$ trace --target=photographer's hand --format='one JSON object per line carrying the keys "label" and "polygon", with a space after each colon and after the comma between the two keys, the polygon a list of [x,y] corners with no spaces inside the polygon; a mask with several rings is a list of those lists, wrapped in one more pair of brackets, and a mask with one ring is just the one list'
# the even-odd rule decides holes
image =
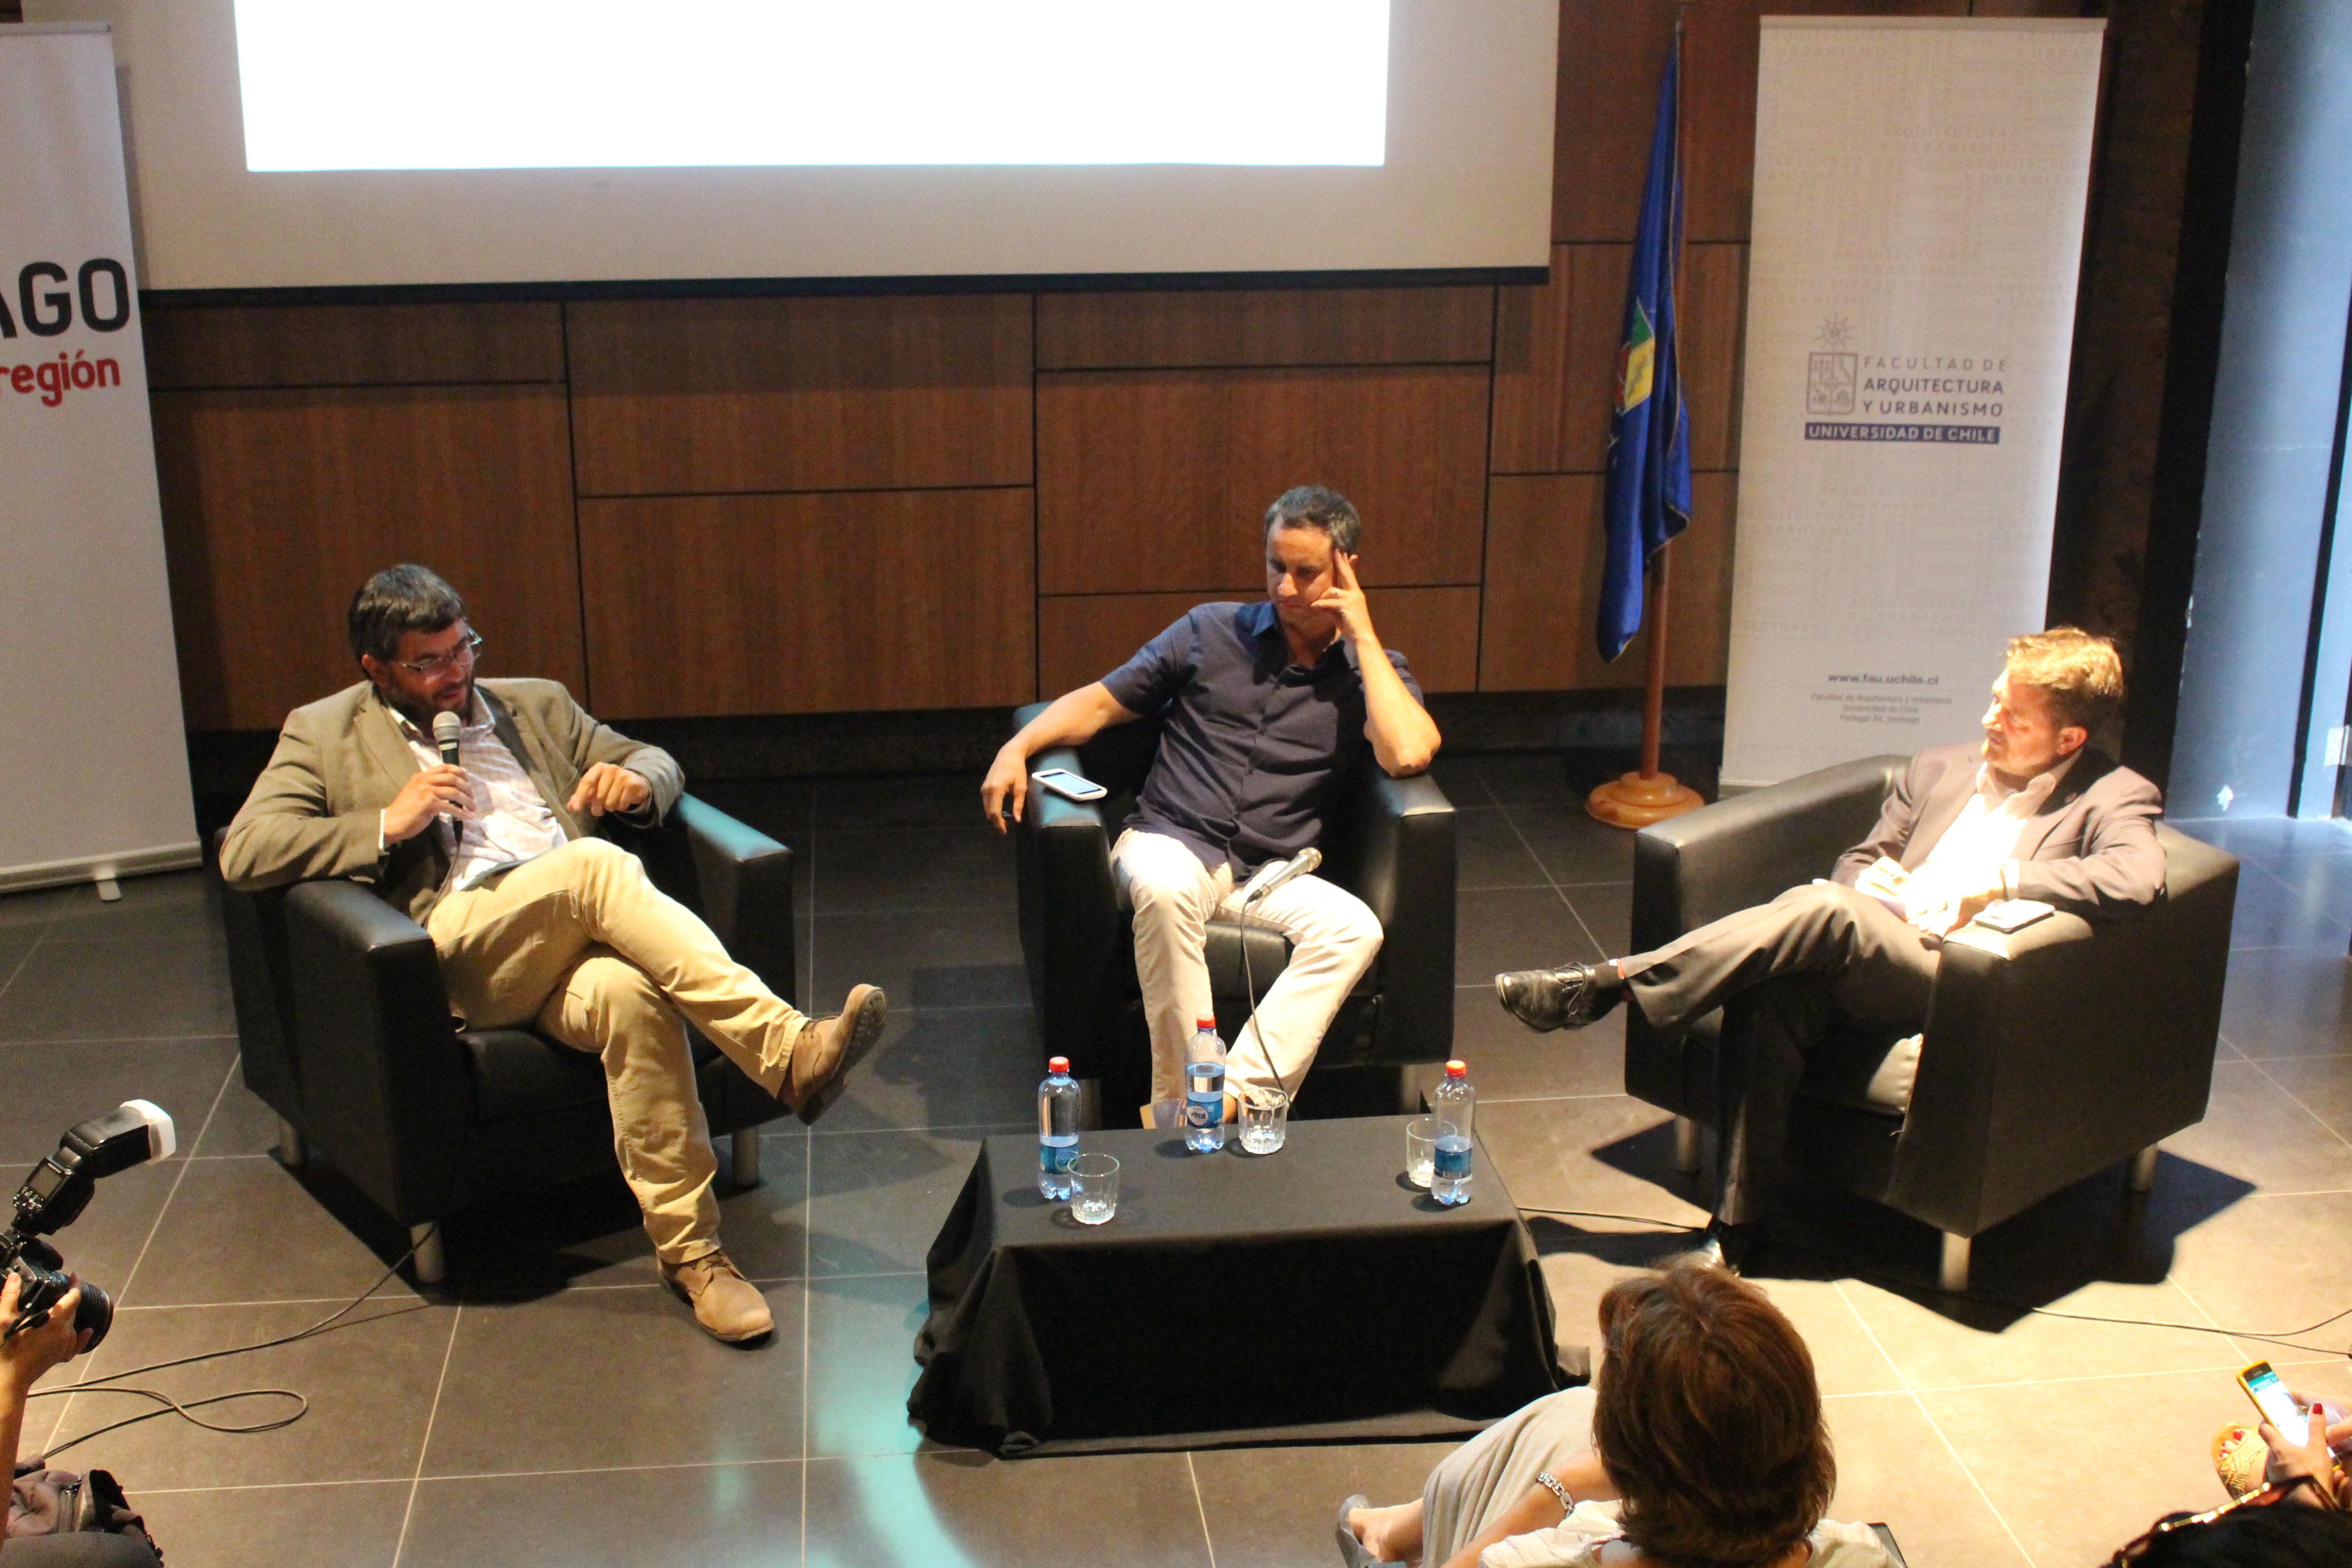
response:
{"label": "photographer's hand", "polygon": [[[75,1327],[75,1314],[81,1296],[78,1286],[52,1306],[45,1319],[0,1342],[0,1457],[13,1475],[26,1398],[35,1383],[48,1371],[86,1349],[86,1335]],[[12,1324],[17,1314],[22,1279],[11,1270],[0,1289],[0,1325]]]}

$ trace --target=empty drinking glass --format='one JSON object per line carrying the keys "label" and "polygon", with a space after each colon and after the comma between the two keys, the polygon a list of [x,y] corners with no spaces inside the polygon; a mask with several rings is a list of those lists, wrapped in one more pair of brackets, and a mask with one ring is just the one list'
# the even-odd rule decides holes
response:
{"label": "empty drinking glass", "polygon": [[1286,1141],[1289,1096],[1278,1088],[1252,1087],[1241,1092],[1240,1141],[1243,1151],[1254,1154],[1268,1154],[1281,1150]]}
{"label": "empty drinking glass", "polygon": [[1406,1128],[1407,1144],[1406,1175],[1409,1182],[1418,1187],[1428,1188],[1433,1178],[1436,1140],[1456,1131],[1452,1122],[1440,1118],[1424,1116],[1410,1122]]}
{"label": "empty drinking glass", "polygon": [[1080,1154],[1069,1168],[1073,1182],[1071,1214],[1079,1224],[1100,1226],[1116,1215],[1120,1166],[1117,1158],[1098,1152]]}

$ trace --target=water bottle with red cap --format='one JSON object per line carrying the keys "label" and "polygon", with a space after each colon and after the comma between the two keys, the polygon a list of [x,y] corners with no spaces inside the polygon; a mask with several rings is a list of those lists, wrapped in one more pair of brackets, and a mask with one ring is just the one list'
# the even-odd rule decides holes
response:
{"label": "water bottle with red cap", "polygon": [[1057,1056],[1049,1058],[1047,1078],[1041,1083],[1038,1099],[1040,1151],[1039,1192],[1049,1202],[1067,1202],[1074,1193],[1071,1167],[1078,1153],[1078,1087],[1070,1074],[1068,1058]]}
{"label": "water bottle with red cap", "polygon": [[1453,1125],[1453,1131],[1436,1140],[1430,1194],[1437,1202],[1450,1205],[1466,1204],[1470,1198],[1473,1172],[1473,1125],[1476,1093],[1468,1080],[1465,1062],[1457,1059],[1446,1062],[1444,1080],[1429,1095],[1430,1114]]}

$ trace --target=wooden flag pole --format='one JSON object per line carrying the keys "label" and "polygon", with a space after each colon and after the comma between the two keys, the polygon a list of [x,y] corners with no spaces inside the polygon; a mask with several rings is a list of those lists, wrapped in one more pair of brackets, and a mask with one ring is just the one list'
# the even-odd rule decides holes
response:
{"label": "wooden flag pole", "polygon": [[[1647,600],[1644,620],[1646,662],[1640,769],[1595,788],[1587,797],[1588,813],[1599,821],[1632,830],[1695,810],[1704,804],[1703,798],[1662,770],[1660,763],[1667,642],[1669,571],[1671,541],[1662,543],[1648,564]],[[1684,296],[1680,225],[1680,100],[1685,86],[1679,69],[1684,22],[1678,7],[1675,23],[1676,87],[1675,137],[1675,298],[1677,312]]]}
{"label": "wooden flag pole", "polygon": [[1597,787],[1587,797],[1588,813],[1598,821],[1632,830],[1695,810],[1704,804],[1702,797],[1660,768],[1666,652],[1669,569],[1671,542],[1658,549],[1650,564],[1645,624],[1645,674],[1641,764],[1639,769]]}

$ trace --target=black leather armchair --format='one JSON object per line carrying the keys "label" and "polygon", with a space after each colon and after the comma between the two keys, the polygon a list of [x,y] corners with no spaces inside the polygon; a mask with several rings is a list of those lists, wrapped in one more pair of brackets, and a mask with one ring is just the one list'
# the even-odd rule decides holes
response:
{"label": "black leather armchair", "polygon": [[[1091,805],[1070,802],[1033,786],[1016,835],[1022,944],[1044,1053],[1069,1057],[1074,1076],[1097,1082],[1099,1104],[1124,1112],[1149,1099],[1149,1039],[1133,956],[1131,918],[1118,903],[1109,852],[1157,752],[1160,721],[1155,717],[1107,730],[1083,747],[1049,749],[1032,759],[1032,769],[1067,768],[1106,786],[1109,795]],[[1323,874],[1363,899],[1381,921],[1384,941],[1376,962],[1338,1012],[1308,1080],[1334,1068],[1398,1067],[1446,1060],[1452,1049],[1456,868],[1453,806],[1427,775],[1396,780],[1369,764],[1346,790],[1347,804],[1326,826]],[[1243,942],[1249,942],[1248,969],[1261,998],[1289,962],[1289,942],[1271,929],[1216,921],[1210,925],[1206,952],[1221,1033],[1233,1040],[1253,1005],[1244,976]],[[1035,704],[1015,713],[1016,726],[1043,710]]]}
{"label": "black leather armchair", "polygon": [[[1812,1054],[1790,1126],[1790,1161],[1942,1230],[1944,1288],[1964,1289],[1972,1237],[2104,1166],[2128,1158],[2128,1186],[2144,1193],[2154,1178],[2158,1141],[2203,1119],[2215,1055],[2238,869],[2235,858],[2159,826],[2167,863],[2167,894],[2150,910],[2098,927],[2063,912],[2006,936],[1971,925],[1947,942],[1907,1097],[1889,1099],[1908,1050],[1856,1031]],[[1907,759],[1891,755],[1841,765],[1748,793],[1643,830],[1636,837],[1632,945],[1636,952],[1828,872],[1839,854],[1866,836]],[[1711,1078],[1723,1015],[1708,1015],[1678,1037],[1653,1028],[1633,1009],[1626,1022],[1626,1090],[1677,1116],[1676,1163],[1687,1173],[1698,1168],[1697,1124],[1717,1125]]]}
{"label": "black leather armchair", "polygon": [[[613,1135],[600,1060],[520,1029],[463,1030],[450,1014],[436,952],[425,930],[363,886],[332,879],[249,894],[221,888],[245,1084],[280,1117],[281,1155],[297,1165],[315,1150],[420,1242],[415,1267],[421,1281],[439,1280],[446,1267],[436,1222],[491,1190],[570,1179],[612,1166]],[[609,837],[641,856],[655,884],[703,916],[734,956],[785,998],[794,994],[792,851],[691,796],[684,796],[659,828],[607,823]],[[748,1132],[785,1110],[698,1034],[692,1035],[700,1097],[713,1133]],[[733,1139],[732,1175],[742,1185],[758,1181],[757,1133]]]}

